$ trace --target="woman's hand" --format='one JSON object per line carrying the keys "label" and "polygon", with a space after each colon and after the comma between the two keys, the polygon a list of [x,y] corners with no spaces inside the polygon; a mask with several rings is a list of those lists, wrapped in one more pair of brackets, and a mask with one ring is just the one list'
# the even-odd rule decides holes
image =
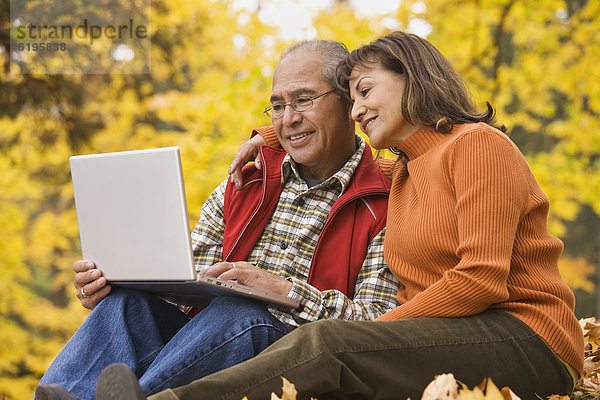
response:
{"label": "woman's hand", "polygon": [[201,271],[202,274],[225,280],[235,281],[244,285],[258,288],[279,294],[283,296],[287,296],[292,288],[292,282],[261,269],[247,262],[241,261],[236,263],[228,262],[221,262],[216,264]]}
{"label": "woman's hand", "polygon": [[88,260],[79,260],[73,264],[73,269],[75,273],[74,285],[77,291],[76,295],[80,300],[83,307],[91,310],[105,297],[111,292],[111,286],[107,285],[107,281],[102,275],[101,271],[97,269],[94,263]]}
{"label": "woman's hand", "polygon": [[262,167],[258,150],[258,146],[266,144],[266,141],[261,136],[257,134],[241,146],[233,160],[229,168],[229,172],[231,181],[238,190],[243,186],[241,171],[243,166],[245,165],[254,158],[255,165],[257,169],[261,170]]}

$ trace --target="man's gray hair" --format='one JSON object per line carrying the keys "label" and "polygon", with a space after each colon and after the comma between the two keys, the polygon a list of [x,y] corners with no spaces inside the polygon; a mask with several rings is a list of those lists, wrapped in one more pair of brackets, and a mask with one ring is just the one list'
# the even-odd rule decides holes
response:
{"label": "man's gray hair", "polygon": [[303,52],[319,52],[323,57],[323,64],[322,79],[323,81],[331,84],[332,88],[337,90],[336,81],[336,69],[338,65],[349,53],[347,47],[342,43],[338,41],[328,40],[305,40],[294,44],[286,48],[281,54],[280,61],[291,55]]}

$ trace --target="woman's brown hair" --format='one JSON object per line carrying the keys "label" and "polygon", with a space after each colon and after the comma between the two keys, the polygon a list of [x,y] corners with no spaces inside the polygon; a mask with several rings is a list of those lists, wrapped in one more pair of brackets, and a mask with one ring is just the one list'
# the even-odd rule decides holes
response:
{"label": "woman's brown hair", "polygon": [[337,86],[349,96],[349,84],[350,76],[355,67],[379,64],[383,68],[392,72],[403,75],[406,81],[402,101],[402,114],[405,120],[414,126],[423,126],[444,133],[450,132],[455,124],[483,122],[506,133],[506,126],[496,123],[495,111],[491,105],[486,102],[487,109],[482,112],[478,110],[465,83],[446,58],[428,41],[416,35],[397,31],[380,38],[351,52],[337,67]]}

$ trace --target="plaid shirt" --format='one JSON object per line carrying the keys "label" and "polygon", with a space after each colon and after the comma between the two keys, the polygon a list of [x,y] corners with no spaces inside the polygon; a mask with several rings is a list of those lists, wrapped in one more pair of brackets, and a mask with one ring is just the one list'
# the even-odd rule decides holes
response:
{"label": "plaid shirt", "polygon": [[[367,255],[357,278],[354,297],[350,299],[338,290],[327,290],[321,291],[307,283],[313,254],[318,240],[333,204],[346,189],[365,148],[364,140],[357,136],[357,151],[336,174],[310,189],[298,172],[297,166],[288,154],[281,165],[284,187],[277,206],[263,233],[248,258],[248,262],[273,274],[292,281],[292,288],[288,297],[300,300],[300,307],[292,311],[270,308],[271,313],[292,329],[302,324],[324,318],[335,318],[351,320],[371,320],[398,306],[396,297],[400,284],[387,267],[383,253],[384,228],[370,243]],[[192,239],[196,270],[200,270],[223,260],[222,247],[225,224],[223,215],[226,180],[211,194],[203,206],[200,219],[192,233]]]}

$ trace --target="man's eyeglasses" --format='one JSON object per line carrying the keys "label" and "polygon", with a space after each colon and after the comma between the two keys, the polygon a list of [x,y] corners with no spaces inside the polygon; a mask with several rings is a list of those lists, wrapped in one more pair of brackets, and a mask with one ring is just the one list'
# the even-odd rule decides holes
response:
{"label": "man's eyeglasses", "polygon": [[302,96],[289,103],[278,102],[271,105],[265,108],[264,112],[269,118],[275,119],[283,117],[285,110],[286,106],[291,106],[294,111],[299,112],[303,112],[309,110],[313,105],[315,100],[330,93],[335,90],[331,90],[313,97]]}

